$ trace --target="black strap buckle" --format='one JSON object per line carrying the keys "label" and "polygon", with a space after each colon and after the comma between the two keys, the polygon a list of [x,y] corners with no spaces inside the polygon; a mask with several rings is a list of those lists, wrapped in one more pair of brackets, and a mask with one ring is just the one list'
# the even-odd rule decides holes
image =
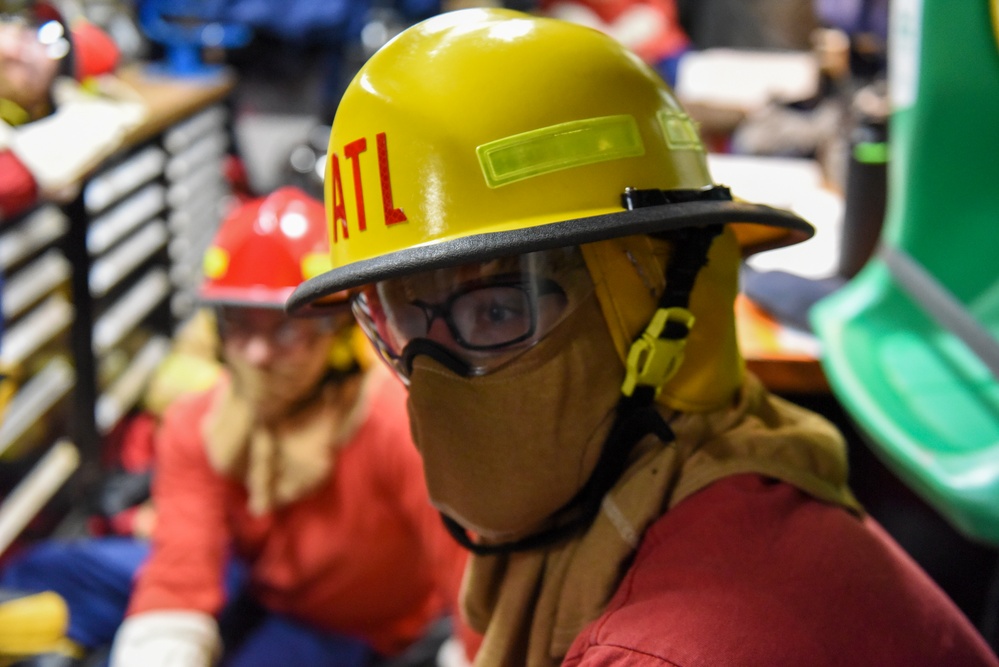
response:
{"label": "black strap buckle", "polygon": [[727,186],[712,185],[701,189],[683,189],[671,190],[626,188],[621,197],[622,205],[625,209],[630,210],[654,206],[701,201],[732,201],[731,190]]}

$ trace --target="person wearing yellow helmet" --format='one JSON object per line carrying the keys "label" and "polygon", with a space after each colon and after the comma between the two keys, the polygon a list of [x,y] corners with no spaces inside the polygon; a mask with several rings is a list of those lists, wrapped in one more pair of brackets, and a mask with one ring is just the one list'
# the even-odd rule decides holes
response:
{"label": "person wearing yellow helmet", "polygon": [[439,15],[404,31],[367,61],[341,99],[331,131],[325,187],[332,269],[298,286],[286,305],[293,315],[321,315],[334,294],[350,290],[354,314],[387,363],[408,386],[408,414],[431,497],[454,537],[472,551],[463,586],[463,618],[483,636],[475,665],[775,664],[996,665],[995,657],[956,607],[868,516],[848,489],[845,441],[826,419],[769,394],[747,370],[738,350],[733,306],[742,255],[809,237],[812,227],[791,213],[741,201],[711,179],[695,125],[664,82],[637,57],[597,30],[503,9],[468,9]]}
{"label": "person wearing yellow helmet", "polygon": [[284,301],[298,283],[328,267],[323,205],[295,188],[286,187],[238,205],[224,219],[205,256],[200,298],[216,327],[205,336],[187,336],[158,374],[149,403],[166,405],[156,437],[153,466],[151,540],[97,539],[71,543],[49,541],[0,573],[0,585],[15,590],[55,589],[69,603],[69,639],[88,650],[111,646],[110,664],[120,667],[239,665],[311,664],[419,666],[414,660],[446,639],[464,557],[429,502],[417,451],[412,445],[405,414],[405,389],[380,365],[366,362],[367,341],[352,335],[357,329],[343,294],[338,307],[317,320],[294,320],[283,312]]}

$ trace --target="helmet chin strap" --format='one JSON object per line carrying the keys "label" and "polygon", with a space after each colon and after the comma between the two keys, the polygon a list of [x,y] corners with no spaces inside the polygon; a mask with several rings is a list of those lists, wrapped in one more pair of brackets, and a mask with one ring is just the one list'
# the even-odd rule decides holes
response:
{"label": "helmet chin strap", "polygon": [[[468,531],[451,517],[441,513],[446,528],[461,545],[478,555],[493,555],[538,549],[571,537],[591,524],[598,513],[603,499],[627,468],[630,456],[638,442],[648,435],[655,435],[665,446],[675,440],[675,435],[656,407],[655,399],[660,389],[682,364],[682,351],[694,319],[687,309],[696,277],[707,261],[708,251],[714,239],[722,230],[721,224],[705,227],[676,230],[662,235],[673,243],[674,250],[666,271],[666,287],[659,300],[657,312],[649,326],[636,340],[628,360],[628,373],[616,413],[615,421],[589,479],[570,501],[550,517],[549,527],[516,540],[486,544],[474,541]],[[460,367],[468,368],[467,364],[439,345],[426,341],[418,349],[414,340],[403,354],[408,367],[411,371],[413,355],[426,353],[458,373]],[[648,196],[649,205],[662,202],[663,191],[639,191]],[[727,192],[708,195],[725,197]],[[644,365],[636,371],[632,365]]]}

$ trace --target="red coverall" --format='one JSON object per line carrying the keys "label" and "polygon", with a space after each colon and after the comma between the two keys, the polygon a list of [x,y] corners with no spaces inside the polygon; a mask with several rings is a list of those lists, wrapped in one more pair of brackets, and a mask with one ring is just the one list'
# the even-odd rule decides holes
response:
{"label": "red coverall", "polygon": [[453,606],[466,554],[448,535],[437,512],[429,503],[419,455],[411,440],[402,385],[385,375],[380,390],[374,391],[366,418],[353,439],[339,450],[330,478],[316,490],[289,505],[255,518],[247,511],[247,494],[241,482],[220,476],[209,463],[200,431],[215,390],[178,401],[167,411],[158,445],[153,495],[157,516],[151,557],[139,576],[128,614],[172,608],[218,614],[223,602],[223,568],[231,549],[250,565],[250,585],[256,600],[266,608],[330,631],[362,638],[384,655],[395,654],[420,636],[430,622]]}
{"label": "red coverall", "polygon": [[634,561],[604,614],[577,638],[563,664],[569,667],[716,667],[720,665],[835,667],[861,665],[884,667],[997,666],[999,662],[960,611],[877,524],[811,498],[791,486],[754,475],[740,475],[720,480],[679,503],[648,529]]}

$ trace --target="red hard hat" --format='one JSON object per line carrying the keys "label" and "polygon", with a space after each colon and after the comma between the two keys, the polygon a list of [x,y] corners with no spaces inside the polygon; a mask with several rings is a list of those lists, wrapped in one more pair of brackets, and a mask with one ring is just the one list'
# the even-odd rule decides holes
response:
{"label": "red hard hat", "polygon": [[[297,188],[283,187],[265,197],[254,199],[239,205],[225,218],[205,255],[203,265],[205,278],[200,291],[201,300],[209,304],[283,308],[286,299],[300,282],[330,270],[324,205]],[[346,294],[338,295],[338,301],[346,302]]]}
{"label": "red hard hat", "polygon": [[71,32],[71,38],[73,54],[73,76],[79,81],[83,81],[88,78],[114,72],[117,67],[120,57],[120,51],[116,43],[106,32],[96,25],[84,20],[79,20],[72,25]]}

